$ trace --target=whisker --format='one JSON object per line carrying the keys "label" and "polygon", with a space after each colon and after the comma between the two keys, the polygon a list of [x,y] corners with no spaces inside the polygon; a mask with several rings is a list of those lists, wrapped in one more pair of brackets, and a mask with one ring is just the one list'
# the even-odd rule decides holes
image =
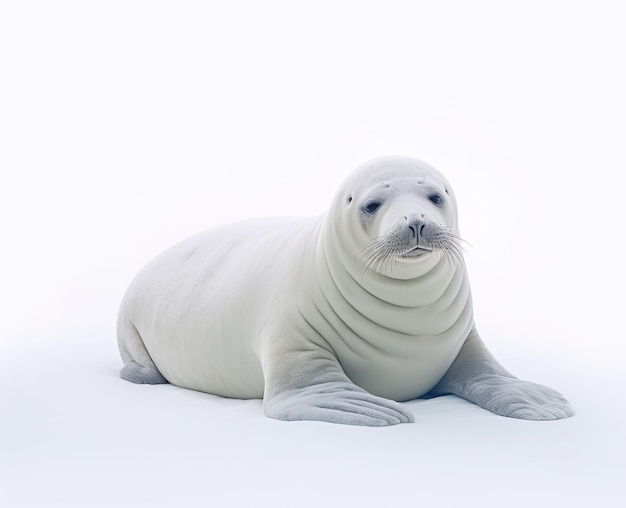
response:
{"label": "whisker", "polygon": [[[362,271],[361,275],[365,276],[369,271],[380,275],[392,272],[394,268],[394,261],[406,254],[408,245],[395,236],[390,234],[380,236],[374,239],[357,254],[354,258],[357,263],[361,265]],[[429,250],[439,251],[443,259],[452,266],[465,265],[463,254],[465,250],[464,246],[470,244],[446,227],[439,227],[431,237],[427,237],[425,242],[419,246]]]}

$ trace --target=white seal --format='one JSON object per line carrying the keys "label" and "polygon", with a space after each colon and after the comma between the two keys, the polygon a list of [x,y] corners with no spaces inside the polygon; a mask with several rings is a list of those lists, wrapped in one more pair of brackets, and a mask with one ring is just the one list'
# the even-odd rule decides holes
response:
{"label": "white seal", "polygon": [[348,424],[380,426],[413,421],[413,414],[399,402],[427,395],[455,394],[503,416],[539,420],[563,418],[574,414],[564,396],[549,388],[515,378],[494,359],[481,341],[474,324],[469,283],[459,243],[456,203],[450,185],[438,171],[419,160],[403,157],[374,159],[355,171],[340,188],[327,215],[309,219],[276,219],[241,222],[201,233],[165,251],[142,270],[133,281],[123,301],[118,319],[118,343],[123,361],[122,378],[138,383],[169,383],[226,397],[263,398],[266,415],[283,420],[318,420]]}

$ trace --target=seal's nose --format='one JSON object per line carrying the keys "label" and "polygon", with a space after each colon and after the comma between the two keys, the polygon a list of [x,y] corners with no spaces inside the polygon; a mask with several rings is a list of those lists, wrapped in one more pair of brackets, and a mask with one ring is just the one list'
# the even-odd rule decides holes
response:
{"label": "seal's nose", "polygon": [[418,215],[409,217],[406,216],[404,217],[408,224],[408,228],[412,233],[413,238],[419,241],[419,239],[423,237],[423,231],[426,225],[423,215]]}

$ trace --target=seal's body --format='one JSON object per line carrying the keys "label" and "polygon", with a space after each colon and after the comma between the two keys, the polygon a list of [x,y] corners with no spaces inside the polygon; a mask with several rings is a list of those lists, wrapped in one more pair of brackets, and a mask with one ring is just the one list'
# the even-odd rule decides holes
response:
{"label": "seal's body", "polygon": [[373,160],[356,171],[339,191],[328,214],[312,219],[276,219],[242,222],[199,234],[167,250],[140,272],[126,294],[119,314],[118,341],[125,365],[120,375],[130,381],[144,383],[163,382],[228,397],[263,398],[267,415],[279,419],[312,419],[364,425],[384,425],[412,421],[413,415],[398,402],[428,394],[456,393],[502,415],[533,419],[552,419],[571,415],[571,410],[560,394],[542,386],[518,380],[501,367],[486,350],[474,328],[469,283],[459,247],[456,204],[449,184],[435,169],[415,159],[398,157]]}

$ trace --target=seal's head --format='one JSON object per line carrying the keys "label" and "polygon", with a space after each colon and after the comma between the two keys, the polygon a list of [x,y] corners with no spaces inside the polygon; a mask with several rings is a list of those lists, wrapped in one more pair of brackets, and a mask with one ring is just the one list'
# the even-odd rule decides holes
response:
{"label": "seal's head", "polygon": [[337,247],[347,256],[351,253],[366,271],[372,270],[385,275],[402,272],[402,268],[421,263],[427,258],[443,259],[452,264],[463,263],[459,241],[456,203],[450,184],[436,169],[416,159],[396,156],[376,159],[365,163],[351,174],[336,195],[331,211],[335,226],[329,228]]}

